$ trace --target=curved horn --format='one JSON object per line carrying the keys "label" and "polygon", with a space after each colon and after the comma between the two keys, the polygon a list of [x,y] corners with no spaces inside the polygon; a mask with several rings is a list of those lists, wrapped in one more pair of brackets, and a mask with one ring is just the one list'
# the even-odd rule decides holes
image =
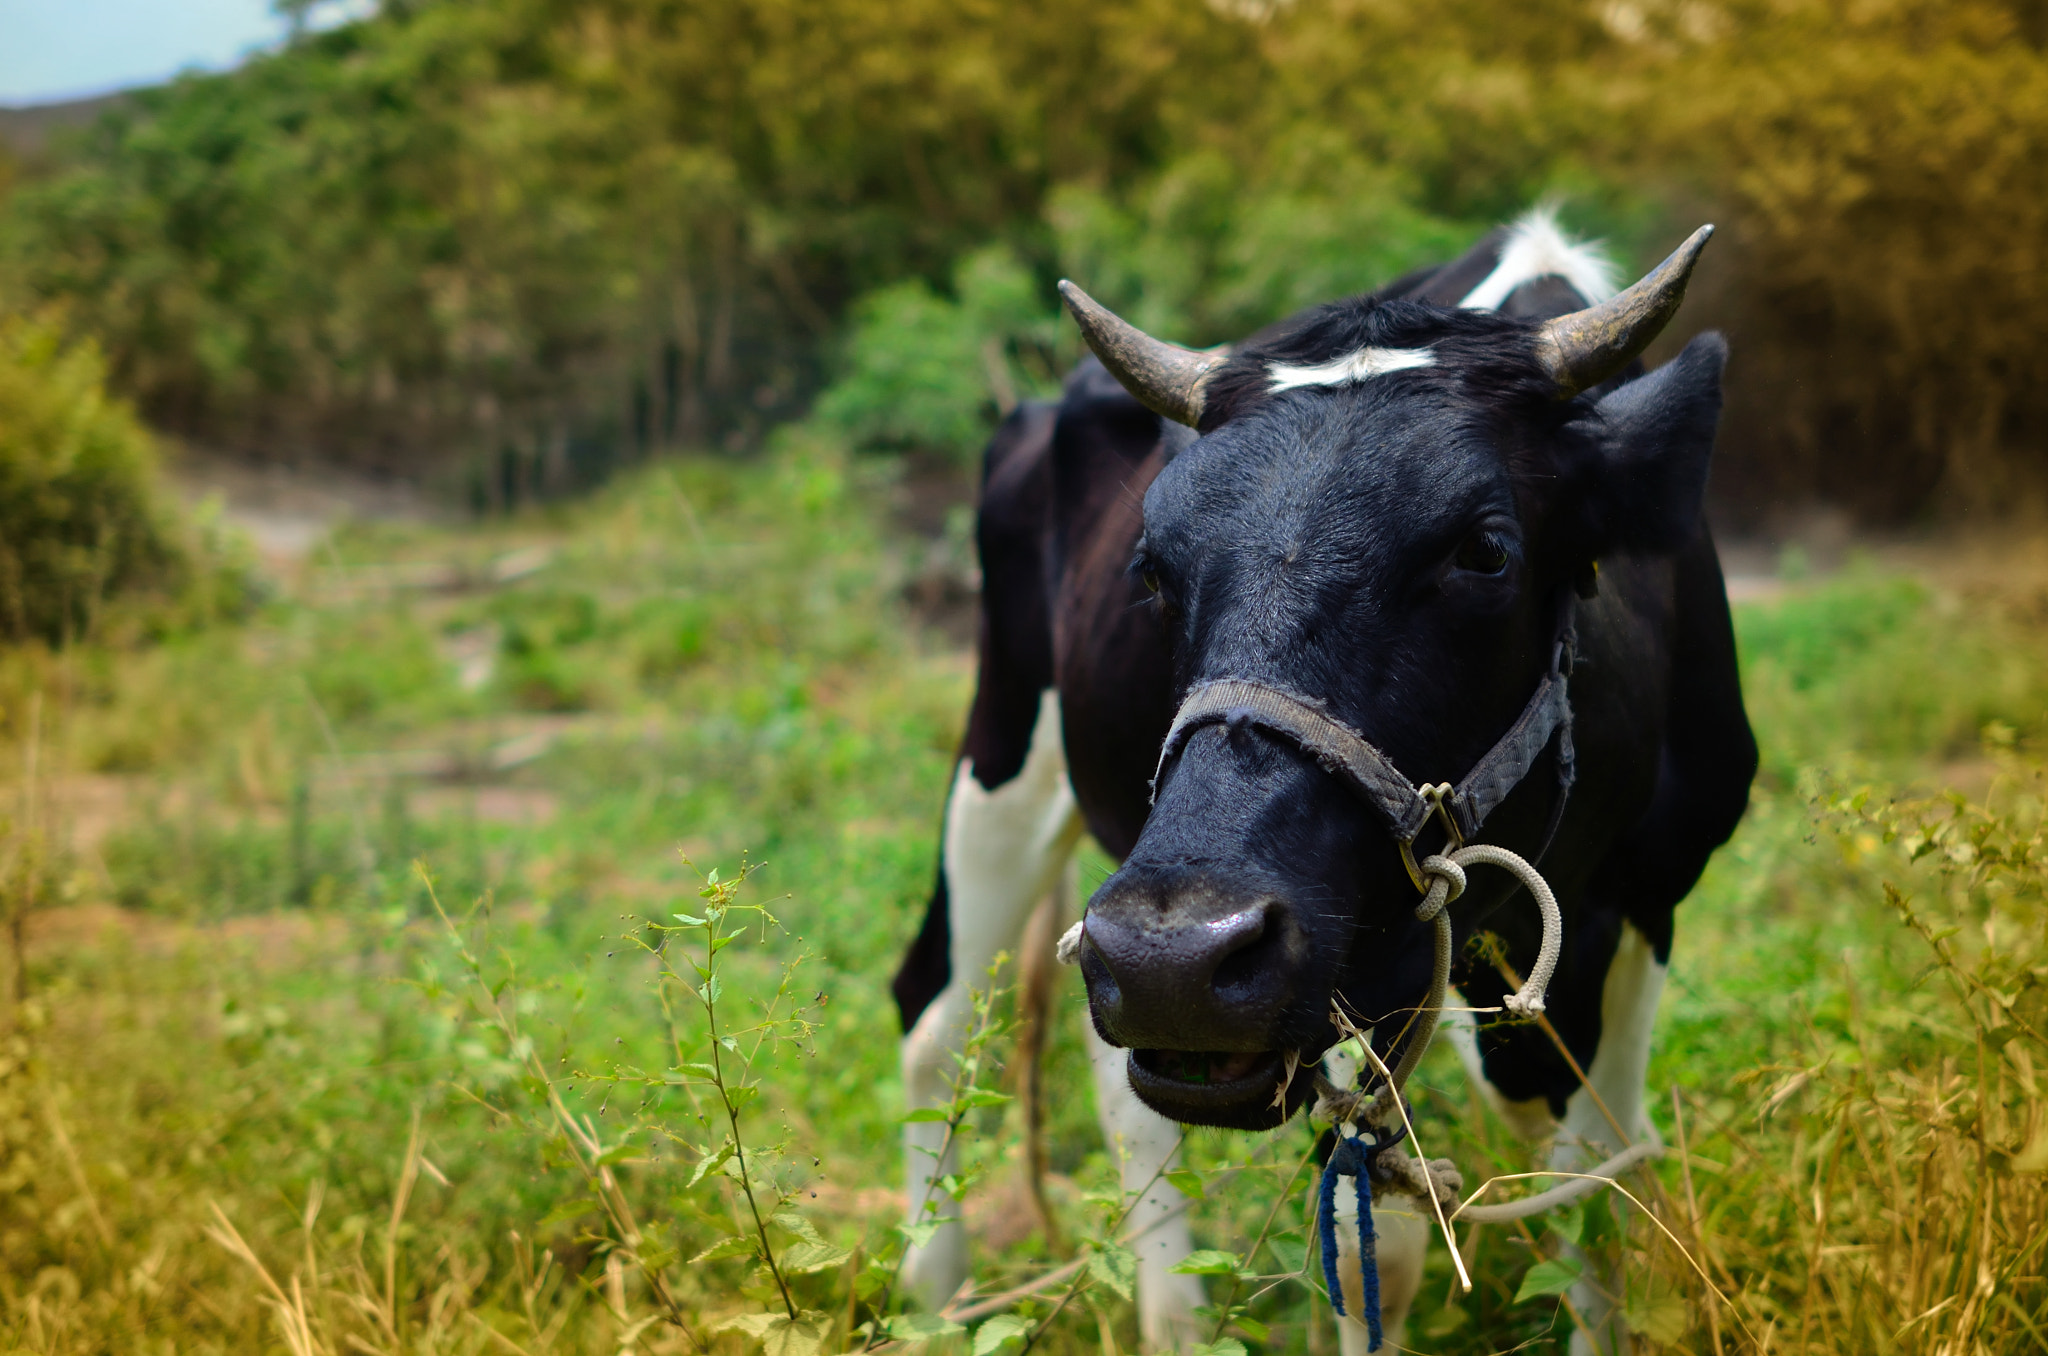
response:
{"label": "curved horn", "polygon": [[1227,352],[1202,353],[1154,339],[1101,306],[1071,281],[1062,280],[1058,286],[1062,297],[1091,349],[1126,390],[1155,413],[1191,427],[1197,424],[1204,406],[1204,386],[1210,375],[1227,361]]}
{"label": "curved horn", "polygon": [[1539,359],[1557,382],[1560,398],[1569,398],[1613,376],[1643,351],[1673,317],[1682,302],[1690,272],[1715,227],[1702,226],[1654,270],[1626,290],[1602,303],[1552,320],[1542,326],[1537,342]]}

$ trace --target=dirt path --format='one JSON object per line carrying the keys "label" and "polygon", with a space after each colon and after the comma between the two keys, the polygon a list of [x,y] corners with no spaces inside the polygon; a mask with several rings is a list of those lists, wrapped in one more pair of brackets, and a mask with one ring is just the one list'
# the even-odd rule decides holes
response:
{"label": "dirt path", "polygon": [[226,522],[247,533],[265,562],[272,569],[290,570],[304,564],[334,527],[349,521],[430,522],[444,517],[414,486],[352,474],[335,468],[304,468],[278,464],[266,466],[182,447],[166,460],[166,476],[177,495],[194,509],[216,501]]}

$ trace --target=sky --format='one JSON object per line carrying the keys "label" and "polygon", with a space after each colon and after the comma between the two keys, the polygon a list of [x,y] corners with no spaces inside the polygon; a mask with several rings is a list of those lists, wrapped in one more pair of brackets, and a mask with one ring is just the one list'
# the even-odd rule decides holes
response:
{"label": "sky", "polygon": [[[277,42],[287,30],[286,22],[271,11],[270,0],[0,0],[0,106],[58,101],[160,82],[186,69],[226,70],[252,51]],[[346,1],[328,7],[322,18],[331,23],[370,6]]]}

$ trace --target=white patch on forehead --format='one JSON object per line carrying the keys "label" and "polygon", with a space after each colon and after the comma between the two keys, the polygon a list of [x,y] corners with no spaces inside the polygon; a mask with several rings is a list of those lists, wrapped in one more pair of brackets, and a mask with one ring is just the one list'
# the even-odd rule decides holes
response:
{"label": "white patch on forehead", "polygon": [[1270,391],[1277,392],[1306,387],[1336,387],[1355,383],[1396,371],[1433,366],[1436,361],[1432,348],[1402,349],[1367,347],[1326,363],[1307,366],[1274,363],[1268,365]]}
{"label": "white patch on forehead", "polygon": [[1614,264],[1594,244],[1572,240],[1559,229],[1552,206],[1536,206],[1511,226],[1495,269],[1458,304],[1461,309],[1496,310],[1519,286],[1551,275],[1561,278],[1590,303],[1596,304],[1613,296],[1618,289]]}

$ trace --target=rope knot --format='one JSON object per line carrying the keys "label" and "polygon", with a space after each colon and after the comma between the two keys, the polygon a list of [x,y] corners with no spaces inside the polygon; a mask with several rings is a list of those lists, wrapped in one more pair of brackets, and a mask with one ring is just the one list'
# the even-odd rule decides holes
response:
{"label": "rope knot", "polygon": [[1460,864],[1438,853],[1427,858],[1420,864],[1419,871],[1431,881],[1429,887],[1415,911],[1416,919],[1425,922],[1432,921],[1443,909],[1462,895],[1467,887],[1466,873]]}

